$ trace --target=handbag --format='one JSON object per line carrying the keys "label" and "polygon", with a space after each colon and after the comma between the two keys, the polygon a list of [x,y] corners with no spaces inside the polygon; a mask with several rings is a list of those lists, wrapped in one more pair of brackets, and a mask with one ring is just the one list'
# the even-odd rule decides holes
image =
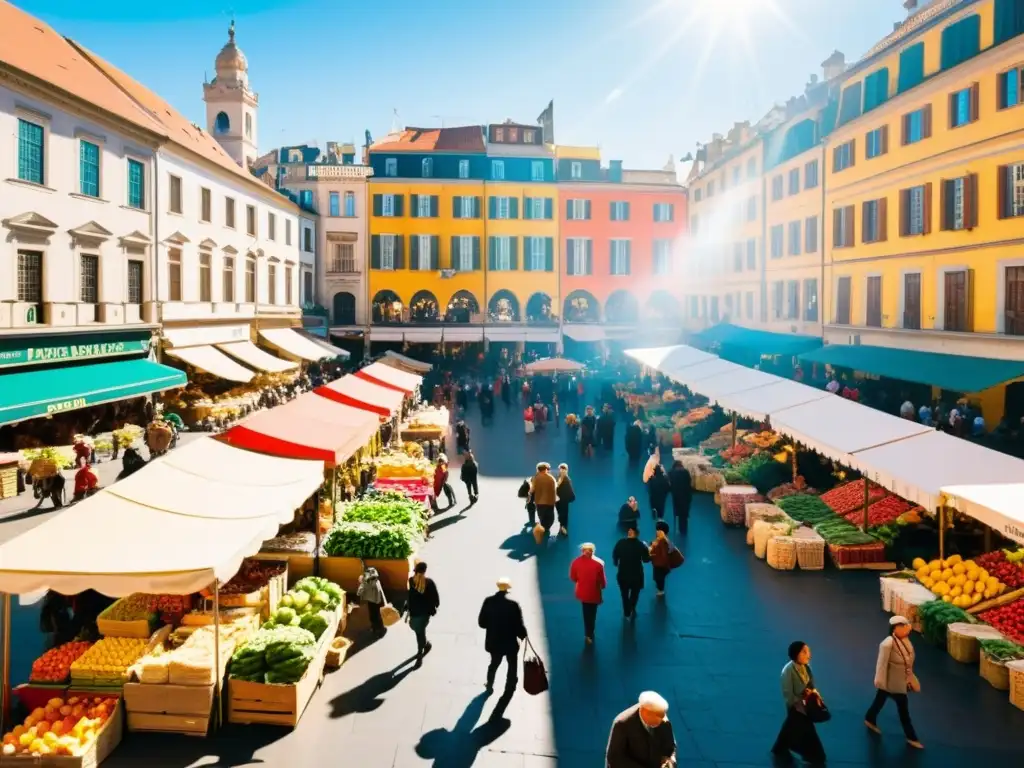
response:
{"label": "handbag", "polygon": [[401,616],[398,610],[388,603],[381,607],[380,613],[382,621],[385,626],[391,626],[397,623],[401,620]]}
{"label": "handbag", "polygon": [[[530,695],[538,695],[548,690],[549,684],[545,666],[537,654],[530,641],[527,637],[523,646],[523,690]],[[528,650],[531,656],[526,655]]]}
{"label": "handbag", "polygon": [[823,723],[831,720],[831,713],[817,690],[813,688],[806,688],[803,694],[803,705],[805,714],[812,723]]}
{"label": "handbag", "polygon": [[894,638],[893,646],[890,648],[890,657],[892,650],[895,646],[902,659],[906,670],[907,688],[908,692],[919,693],[921,690],[921,686],[917,676],[913,673],[912,668],[907,662],[906,656],[899,641]]}
{"label": "handbag", "polygon": [[683,554],[677,547],[670,543],[668,551],[668,560],[670,569],[675,569],[679,567],[683,564],[685,559]]}

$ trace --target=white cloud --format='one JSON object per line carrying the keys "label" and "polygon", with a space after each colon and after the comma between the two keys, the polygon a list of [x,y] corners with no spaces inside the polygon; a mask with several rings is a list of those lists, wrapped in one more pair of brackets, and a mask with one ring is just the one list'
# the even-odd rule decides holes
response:
{"label": "white cloud", "polygon": [[612,103],[620,98],[624,94],[624,90],[620,87],[616,87],[611,91],[608,94],[605,99],[605,104],[607,105]]}

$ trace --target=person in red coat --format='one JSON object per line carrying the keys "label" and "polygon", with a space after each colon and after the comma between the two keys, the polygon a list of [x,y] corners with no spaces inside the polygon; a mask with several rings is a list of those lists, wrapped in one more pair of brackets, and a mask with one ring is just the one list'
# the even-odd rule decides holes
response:
{"label": "person in red coat", "polygon": [[575,596],[582,606],[585,640],[588,645],[593,644],[597,610],[602,601],[602,593],[607,584],[603,561],[595,556],[595,546],[591,543],[585,543],[580,546],[581,554],[571,563],[569,578],[575,583]]}
{"label": "person in red coat", "polygon": [[440,497],[443,492],[447,499],[449,509],[455,505],[456,501],[454,492],[449,483],[449,475],[447,458],[444,454],[440,454],[435,468],[433,480],[433,489],[434,495],[433,499],[434,511],[438,511],[437,501]]}
{"label": "person in red coat", "polygon": [[74,497],[76,500],[84,498],[97,490],[98,486],[98,478],[86,460],[82,459],[80,462],[80,468],[76,473],[74,487]]}

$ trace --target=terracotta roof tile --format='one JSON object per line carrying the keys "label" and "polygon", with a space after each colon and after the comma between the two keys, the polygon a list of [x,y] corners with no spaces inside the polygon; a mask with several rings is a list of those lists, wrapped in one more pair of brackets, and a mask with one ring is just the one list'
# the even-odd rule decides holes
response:
{"label": "terracotta roof tile", "polygon": [[440,129],[421,128],[409,127],[399,132],[390,134],[371,145],[371,151],[406,152],[428,152],[434,150],[440,133]]}
{"label": "terracotta roof tile", "polygon": [[167,132],[163,125],[151,117],[120,89],[92,65],[86,57],[51,27],[4,0],[0,0],[0,62],[90,103],[115,116],[161,136],[166,136]]}
{"label": "terracotta roof tile", "polygon": [[434,148],[439,151],[478,152],[483,153],[485,149],[482,126],[476,125],[441,129],[439,137]]}

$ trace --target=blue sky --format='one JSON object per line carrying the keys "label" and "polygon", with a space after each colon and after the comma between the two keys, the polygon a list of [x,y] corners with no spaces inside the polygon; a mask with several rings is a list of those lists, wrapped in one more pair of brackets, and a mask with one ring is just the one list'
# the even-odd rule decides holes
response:
{"label": "blue sky", "polygon": [[283,144],[361,140],[367,128],[375,138],[389,131],[396,108],[402,125],[446,125],[514,120],[532,123],[551,98],[555,100],[556,140],[561,144],[600,145],[605,159],[622,159],[628,167],[661,167],[670,153],[679,157],[741,119],[759,120],[773,104],[801,92],[808,77],[835,48],[854,61],[905,16],[899,0],[479,0],[329,0],[325,2],[265,0],[173,0],[152,5],[136,0],[106,0],[98,5],[69,0],[21,0],[17,4],[116,64],[170,101],[193,121],[204,122],[201,83],[224,41],[232,11],[236,17],[238,41],[249,59],[251,83],[260,95],[259,141],[261,152]]}

